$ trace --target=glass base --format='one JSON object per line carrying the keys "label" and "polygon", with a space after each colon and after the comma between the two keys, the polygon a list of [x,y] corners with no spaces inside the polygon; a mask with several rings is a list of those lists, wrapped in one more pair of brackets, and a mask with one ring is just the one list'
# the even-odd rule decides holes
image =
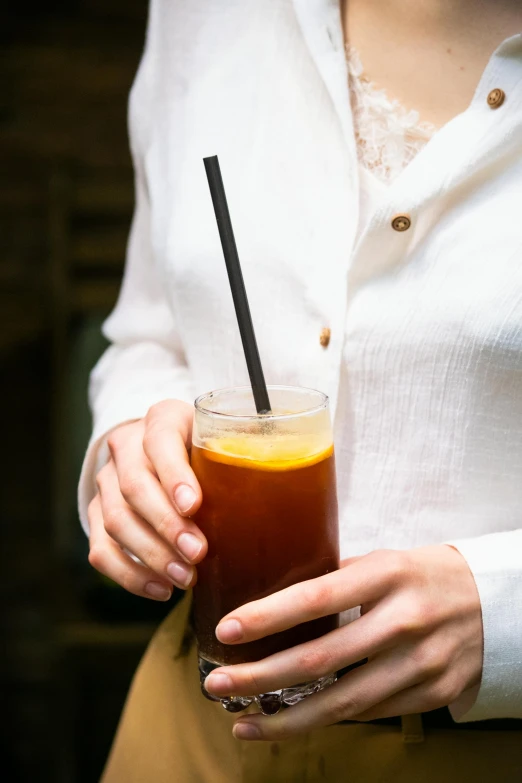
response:
{"label": "glass base", "polygon": [[213,670],[221,666],[207,660],[198,655],[198,661],[201,689],[204,696],[211,701],[220,702],[224,709],[234,713],[242,711],[255,702],[264,715],[274,715],[281,709],[295,705],[307,697],[333,684],[337,678],[336,674],[329,675],[312,682],[298,685],[280,690],[252,696],[236,696],[221,698],[213,696],[206,691],[204,685],[205,679]]}

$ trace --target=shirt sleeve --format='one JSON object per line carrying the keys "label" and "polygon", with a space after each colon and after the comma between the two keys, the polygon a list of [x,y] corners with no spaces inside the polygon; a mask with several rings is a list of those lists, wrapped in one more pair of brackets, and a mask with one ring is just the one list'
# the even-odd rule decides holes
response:
{"label": "shirt sleeve", "polygon": [[116,307],[103,326],[103,331],[111,344],[94,369],[90,377],[89,398],[94,420],[93,431],[81,472],[78,494],[80,519],[88,534],[87,507],[95,492],[95,474],[108,457],[106,443],[108,433],[120,424],[143,417],[152,405],[164,399],[171,398],[192,402],[194,398],[188,368],[161,272],[155,258],[151,233],[151,209],[144,165],[144,156],[148,135],[147,125],[154,93],[154,59],[151,38],[154,25],[152,3],[145,49],[130,96],[129,105],[129,135],[135,173],[135,210],[129,238],[123,282]]}
{"label": "shirt sleeve", "polygon": [[453,718],[458,722],[464,722],[498,718],[522,718],[522,528],[512,531],[489,534],[479,537],[447,542],[456,548],[465,558],[473,574],[481,600],[484,638],[484,657],[482,679],[479,687],[463,693],[449,708]]}

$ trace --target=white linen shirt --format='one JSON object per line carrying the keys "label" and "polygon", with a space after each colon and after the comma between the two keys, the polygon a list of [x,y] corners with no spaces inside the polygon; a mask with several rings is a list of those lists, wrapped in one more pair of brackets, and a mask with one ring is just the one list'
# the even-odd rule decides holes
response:
{"label": "white linen shirt", "polygon": [[[121,422],[142,417],[151,405],[167,397],[191,401],[198,393],[248,381],[202,157],[218,153],[267,382],[317,387],[330,395],[337,453],[342,557],[382,548],[406,548],[451,540],[467,560],[479,589],[484,623],[484,666],[481,686],[452,704],[453,716],[463,721],[522,715],[522,35],[508,39],[494,52],[468,109],[445,125],[359,220],[360,187],[339,8],[337,0],[186,0],[152,0],[145,52],[130,96],[130,137],[136,172],[136,206],[120,300],[104,327],[112,344],[93,372],[90,389],[95,424],[79,487],[80,515],[85,527],[97,467],[106,459],[105,435]],[[399,233],[390,224],[397,213],[410,215],[410,229]],[[506,93],[504,104],[493,110],[487,95],[498,87]],[[323,348],[318,338],[324,326],[332,330],[329,345]]]}

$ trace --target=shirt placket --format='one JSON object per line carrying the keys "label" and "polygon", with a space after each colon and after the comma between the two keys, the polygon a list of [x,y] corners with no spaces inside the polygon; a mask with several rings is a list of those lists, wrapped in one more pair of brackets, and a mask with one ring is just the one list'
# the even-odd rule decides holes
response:
{"label": "shirt placket", "polygon": [[485,168],[491,166],[506,153],[508,144],[516,143],[522,132],[522,34],[505,40],[492,56],[482,76],[469,108],[443,126],[382,194],[375,204],[374,209],[355,246],[348,281],[348,295],[350,300],[360,286],[407,263],[413,252],[435,226],[454,199],[459,188],[472,189],[473,179]]}

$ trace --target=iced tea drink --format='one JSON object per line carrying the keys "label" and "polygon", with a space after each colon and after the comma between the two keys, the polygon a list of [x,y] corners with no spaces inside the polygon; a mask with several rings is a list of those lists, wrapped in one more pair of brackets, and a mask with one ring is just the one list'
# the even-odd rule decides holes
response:
{"label": "iced tea drink", "polygon": [[[339,568],[338,526],[334,455],[327,397],[319,392],[289,387],[269,387],[272,414],[256,416],[249,389],[229,389],[205,395],[196,401],[191,464],[203,490],[203,503],[194,520],[208,538],[208,555],[198,567],[198,580],[194,590],[194,619],[202,678],[215,666],[254,661],[320,636],[338,627],[338,615],[325,617],[250,643],[235,645],[222,645],[215,636],[215,628],[222,617],[237,607],[299,582],[324,575]],[[329,683],[318,682],[270,695],[272,702],[291,703]],[[241,699],[223,700],[228,709],[242,709]]]}

